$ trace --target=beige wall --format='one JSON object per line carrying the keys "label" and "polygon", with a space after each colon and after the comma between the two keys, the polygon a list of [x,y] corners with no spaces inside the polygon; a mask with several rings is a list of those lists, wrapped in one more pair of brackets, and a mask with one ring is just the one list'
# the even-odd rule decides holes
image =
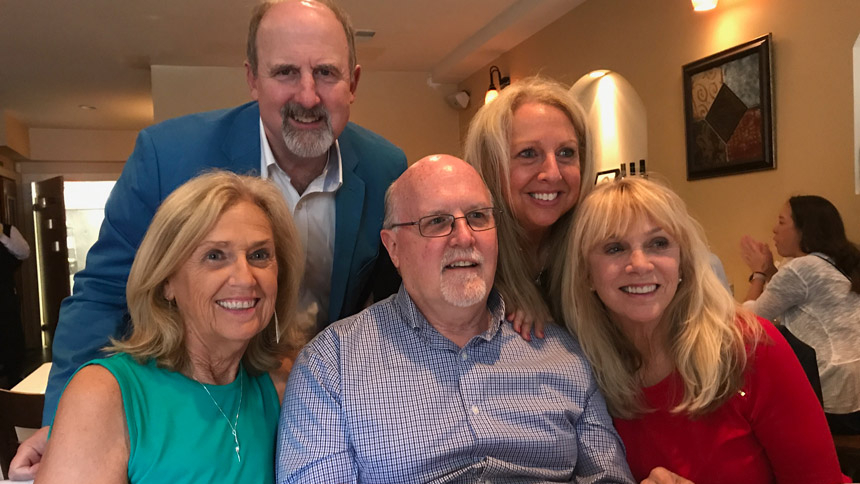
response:
{"label": "beige wall", "polygon": [[245,69],[240,67],[199,67],[154,65],[151,69],[151,82],[154,118],[155,123],[179,116],[197,112],[233,107],[251,101],[245,75]]}
{"label": "beige wall", "polygon": [[[602,67],[622,74],[640,95],[647,113],[649,170],[660,173],[687,202],[690,209],[706,229],[713,250],[722,260],[738,297],[746,291],[749,270],[742,264],[737,250],[739,238],[746,233],[767,241],[779,208],[790,195],[804,193],[824,195],[837,206],[845,220],[850,238],[860,243],[860,196],[854,194],[854,119],[852,49],[860,31],[860,3],[856,0],[829,0],[822,2],[803,0],[720,0],[717,10],[696,14],[687,0],[648,2],[637,0],[590,0],[494,61],[515,79],[538,73],[561,80],[569,85],[583,74]],[[770,32],[773,36],[773,81],[777,170],[686,182],[682,79],[682,65]],[[487,69],[481,69],[460,86],[478,93],[487,87]],[[460,131],[464,130],[475,109],[471,109],[460,115]]]}
{"label": "beige wall", "polygon": [[131,154],[137,134],[135,130],[97,130],[30,128],[29,135],[31,149],[29,159],[33,160],[86,162],[91,161],[115,161],[124,160]]}
{"label": "beige wall", "polygon": [[366,72],[361,75],[351,114],[351,120],[380,134],[405,151],[409,164],[427,155],[438,153],[461,154],[458,126],[458,113],[446,103],[445,96],[456,90],[455,85],[427,85],[428,74],[417,72]]}
{"label": "beige wall", "polygon": [[[350,120],[380,134],[404,150],[410,163],[427,154],[441,152],[458,153],[459,149],[458,114],[446,104],[444,96],[457,88],[453,85],[428,86],[426,73],[414,72],[378,72],[366,71],[361,74]],[[152,75],[153,102],[156,122],[190,113],[235,106],[250,100],[244,68],[153,66]]]}

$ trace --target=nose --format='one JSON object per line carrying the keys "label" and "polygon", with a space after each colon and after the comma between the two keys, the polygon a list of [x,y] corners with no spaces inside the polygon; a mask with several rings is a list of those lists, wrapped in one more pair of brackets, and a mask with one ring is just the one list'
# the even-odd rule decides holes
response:
{"label": "nose", "polygon": [[235,286],[253,286],[255,282],[255,279],[248,261],[244,258],[239,258],[233,265],[233,270],[230,279],[230,283]]}
{"label": "nose", "polygon": [[640,249],[634,249],[631,253],[629,263],[627,267],[627,272],[645,272],[651,270],[653,267],[647,255]]}
{"label": "nose", "polygon": [[302,74],[299,82],[298,91],[295,97],[296,101],[303,107],[306,109],[310,109],[316,106],[320,103],[320,98],[316,89],[316,83],[312,73],[304,72]]}
{"label": "nose", "polygon": [[449,245],[456,246],[469,247],[474,244],[474,235],[472,230],[468,225],[465,218],[458,218],[453,221],[452,233],[449,237]]}
{"label": "nose", "polygon": [[555,154],[549,152],[541,164],[541,170],[538,176],[538,180],[553,182],[557,181],[562,178],[558,167],[558,163]]}

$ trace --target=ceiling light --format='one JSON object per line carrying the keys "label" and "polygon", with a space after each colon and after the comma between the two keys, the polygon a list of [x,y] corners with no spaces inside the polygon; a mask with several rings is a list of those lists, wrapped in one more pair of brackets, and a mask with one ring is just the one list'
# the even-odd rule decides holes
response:
{"label": "ceiling light", "polygon": [[601,69],[599,70],[595,70],[589,73],[589,77],[593,79],[596,79],[604,76],[609,73],[609,71],[605,69]]}
{"label": "ceiling light", "polygon": [[98,109],[94,106],[90,105],[80,104],[78,107],[83,110],[95,110]]}
{"label": "ceiling light", "polygon": [[692,4],[695,11],[705,11],[710,10],[715,8],[719,0],[692,0]]}
{"label": "ceiling light", "polygon": [[[510,77],[501,75],[500,69],[494,65],[490,67],[490,83],[487,91],[485,95],[485,104],[488,104],[498,97],[499,91],[510,85]],[[495,72],[499,81],[499,89],[497,90],[494,83],[493,74]]]}

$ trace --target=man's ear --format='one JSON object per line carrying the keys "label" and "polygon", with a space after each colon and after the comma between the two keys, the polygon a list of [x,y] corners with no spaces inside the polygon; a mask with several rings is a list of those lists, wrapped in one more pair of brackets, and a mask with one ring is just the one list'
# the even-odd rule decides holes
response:
{"label": "man's ear", "polygon": [[361,65],[356,65],[354,70],[350,79],[350,91],[351,95],[350,100],[350,104],[354,102],[356,92],[361,73]]}
{"label": "man's ear", "polygon": [[380,232],[382,242],[389,254],[389,256],[394,266],[399,270],[400,266],[399,258],[397,252],[396,234],[393,229],[382,229]]}
{"label": "man's ear", "polygon": [[257,77],[250,65],[250,63],[246,60],[244,64],[246,71],[246,81],[248,85],[250,93],[252,99],[258,100]]}

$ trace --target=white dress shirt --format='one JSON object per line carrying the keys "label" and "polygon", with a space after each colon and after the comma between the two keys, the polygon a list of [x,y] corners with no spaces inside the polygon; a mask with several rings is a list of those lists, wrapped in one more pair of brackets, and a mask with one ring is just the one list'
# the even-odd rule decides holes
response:
{"label": "white dress shirt", "polygon": [[19,260],[23,260],[29,257],[30,249],[29,245],[15,226],[10,225],[10,235],[7,237],[0,229],[0,243],[8,249],[11,254]]}
{"label": "white dress shirt", "polygon": [[260,120],[261,154],[261,176],[273,181],[282,193],[291,211],[302,244],[305,257],[305,272],[299,295],[299,312],[303,312],[321,327],[327,323],[334,249],[336,216],[335,211],[335,194],[343,184],[341,155],[337,141],[329,151],[327,163],[322,173],[310,183],[303,193],[299,194],[292,184],[289,175],[277,164]]}

